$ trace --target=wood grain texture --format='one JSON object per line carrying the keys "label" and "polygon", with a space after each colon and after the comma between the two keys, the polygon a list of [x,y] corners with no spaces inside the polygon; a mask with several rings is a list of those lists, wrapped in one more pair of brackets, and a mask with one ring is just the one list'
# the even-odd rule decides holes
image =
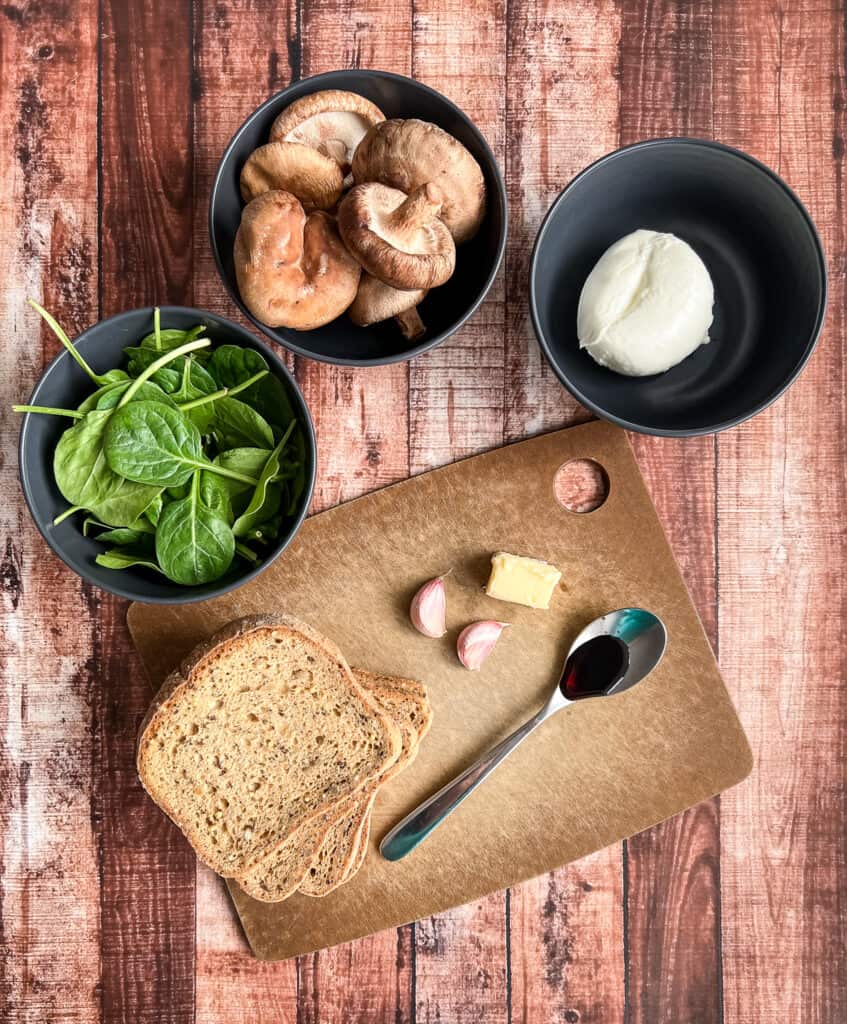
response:
{"label": "wood grain texture", "polygon": [[557,871],[513,890],[511,902],[512,967],[511,1020],[523,1024],[552,1020],[576,1024],[612,1024],[625,1020],[623,897],[619,847],[612,847],[589,856],[563,870]]}
{"label": "wood grain texture", "polygon": [[[631,1024],[668,1020],[684,1024],[716,1024],[721,1020],[719,799],[686,812],[628,841],[626,865],[627,934],[627,999]],[[691,5],[648,0],[628,4],[622,9],[620,47],[620,143],[625,145],[645,138],[672,135],[713,136],[712,57],[712,4]],[[633,443],[648,484],[713,647],[718,650],[716,573],[715,440],[711,437],[674,440],[633,435]]]}
{"label": "wood grain texture", "polygon": [[[0,12],[0,177],[4,185],[0,206],[0,315],[5,328],[0,357],[0,687],[0,1020],[25,1024],[47,1021],[89,1022],[99,1013],[100,946],[97,844],[88,803],[93,781],[92,705],[100,684],[92,649],[97,608],[78,579],[47,550],[31,521],[18,487],[16,450],[20,418],[11,412],[11,403],[25,400],[44,364],[56,354],[59,344],[25,302],[29,296],[47,304],[72,335],[96,319],[97,219],[96,175],[97,41],[96,3],[79,3],[77,28],[62,3],[24,10],[6,6]],[[66,103],[67,81],[77,80],[74,105]],[[62,933],[74,935],[63,956],[59,954]]]}
{"label": "wood grain texture", "polygon": [[718,482],[721,656],[727,678],[747,727],[759,767],[747,783],[723,797],[721,811],[725,1021],[734,1024],[778,1018],[820,1024],[847,1019],[847,917],[845,913],[847,805],[844,773],[847,730],[844,629],[845,481],[845,234],[844,147],[845,127],[844,6],[718,3],[715,24],[715,128],[722,138],[764,159],[794,186],[815,217],[829,261],[831,297],[825,330],[815,355],[795,386],[767,412],[718,440]]}
{"label": "wood grain texture", "polygon": [[[618,74],[620,13],[616,3],[577,2],[565,6],[541,0],[522,0],[509,6],[507,104],[507,176],[511,222],[506,261],[506,405],[504,411],[505,437],[511,439],[589,418],[586,412],[558,384],[535,339],[529,317],[528,286],[531,247],[544,215],[556,195],[581,168],[617,145],[618,137]],[[625,975],[622,908],[622,859],[620,847],[611,847],[584,861],[512,890],[510,904],[511,1019],[526,1024],[540,1020],[618,1022],[624,1019]]]}
{"label": "wood grain texture", "polygon": [[[98,593],[95,656],[100,676],[94,709],[95,745],[92,814],[97,827],[100,859],[101,978],[101,1021],[193,1022],[195,957],[195,857],[183,838],[142,792],[135,768],[135,733],[151,699],[148,685],[129,641],[125,623],[126,603]],[[191,60],[172,59],[172,53],[191,54],[190,8],[162,1],[141,7],[117,1],[102,4],[100,161],[101,229],[100,305],[102,315],[159,302],[190,304],[193,230]]]}

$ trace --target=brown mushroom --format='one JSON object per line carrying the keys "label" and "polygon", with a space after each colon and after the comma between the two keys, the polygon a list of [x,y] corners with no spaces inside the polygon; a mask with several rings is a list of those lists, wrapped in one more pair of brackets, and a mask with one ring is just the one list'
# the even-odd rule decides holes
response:
{"label": "brown mushroom", "polygon": [[[341,90],[324,90],[302,97],[295,101],[277,117],[271,129],[270,137],[272,141],[279,140],[305,144],[336,160],[345,176],[349,173],[354,152],[369,128],[384,119],[384,114],[377,106],[358,94]],[[352,177],[345,183],[352,186]]]}
{"label": "brown mushroom", "polygon": [[305,209],[329,209],[337,203],[343,191],[343,173],[335,160],[306,145],[290,142],[272,142],[254,150],[245,163],[240,176],[240,188],[243,199],[247,202],[270,190],[282,190],[291,193],[302,203]]}
{"label": "brown mushroom", "polygon": [[403,336],[409,340],[416,340],[424,334],[426,329],[416,309],[417,305],[422,302],[427,293],[424,289],[406,291],[393,288],[366,272],[361,279],[356,296],[347,313],[357,326],[367,326],[390,319],[395,318]]}
{"label": "brown mushroom", "polygon": [[401,191],[374,182],[355,186],[343,199],[338,209],[338,223],[342,238],[350,251],[366,271],[385,283],[402,290],[420,288],[427,289],[442,284],[452,275],[455,265],[455,245],[449,231],[438,215],[441,208],[442,196],[439,188],[431,183],[424,184],[409,196]]}
{"label": "brown mushroom", "polygon": [[334,220],[321,210],[307,216],[300,202],[288,192],[273,189],[260,195],[245,207],[235,241],[234,258],[239,291],[246,306],[257,319],[271,327],[283,326],[299,330],[309,330],[330,322],[346,310],[355,298],[361,270],[340,239]]}
{"label": "brown mushroom", "polygon": [[450,230],[456,243],[460,244],[475,236],[485,214],[486,189],[482,171],[476,160],[460,142],[434,124],[415,119],[391,119],[377,124],[370,129],[355,151],[352,164],[352,173],[356,183],[376,181],[409,194],[426,182],[434,182],[442,189],[444,196],[441,218]]}

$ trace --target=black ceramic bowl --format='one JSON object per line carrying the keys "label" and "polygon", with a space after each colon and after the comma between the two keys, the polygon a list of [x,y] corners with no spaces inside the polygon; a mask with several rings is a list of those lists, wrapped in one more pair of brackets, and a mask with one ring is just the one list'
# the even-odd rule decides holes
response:
{"label": "black ceramic bowl", "polygon": [[[507,202],[504,182],[492,151],[477,127],[457,106],[436,91],[409,78],[381,71],[352,70],[326,73],[296,83],[265,102],[239,128],[222,157],[212,188],[210,204],[210,237],[216,264],[225,286],[241,310],[265,335],[297,354],[331,363],[363,366],[405,361],[434,347],[458,330],[474,313],[491,287],[504,253],[507,233]],[[476,237],[458,249],[455,273],[445,285],[433,290],[419,308],[428,333],[415,344],[404,339],[392,321],[365,328],[355,326],[345,314],[323,328],[307,331],[268,327],[252,317],[240,299],[233,263],[233,244],[244,204],[239,191],[239,174],[250,152],[268,141],[271,125],[281,111],[299,97],[324,89],[340,89],[359,93],[378,105],[388,117],[417,118],[435,123],[458,139],[480,163],[486,182],[488,198],[486,217]]]}
{"label": "black ceramic bowl", "polygon": [[[680,138],[645,141],[609,154],[583,171],[559,195],[542,225],[534,249],[530,277],[531,314],[538,339],[561,383],[594,413],[629,429],[649,434],[679,436],[706,434],[731,427],[763,410],[792,383],[811,354],[823,323],[826,298],[826,261],[812,220],[796,195],[773,171],[744,153],[710,141]],[[612,243],[639,227],[673,233],[691,245],[705,262],[714,283],[715,305],[709,343],[664,374],[641,378],[626,377],[600,366],[577,346],[577,308],[582,286],[597,260]]]}
{"label": "black ceramic bowl", "polygon": [[[53,520],[69,506],[56,486],[52,469],[54,450],[61,434],[72,424],[72,420],[49,415],[27,414],[23,417],[19,448],[19,466],[23,492],[35,523],[50,547],[71,569],[88,582],[120,596],[141,602],[175,604],[207,599],[228,592],[260,573],[283,551],[297,531],[309,507],[315,481],[316,446],[311,417],[298,386],[278,356],[239,325],[197,308],[161,306],[161,328],[186,329],[203,322],[214,345],[230,343],[255,349],[265,358],[272,373],[283,383],[303,433],[306,452],[306,484],[297,509],[284,534],[280,536],[261,563],[245,571],[240,568],[211,583],[194,587],[179,585],[148,569],[113,570],[98,565],[94,559],[105,547],[81,532],[82,513],[53,526]],[[133,345],[153,328],[153,309],[148,307],[124,312],[89,327],[73,343],[95,371],[102,372],[124,364],[123,348]],[[46,369],[34,389],[29,404],[75,409],[93,389],[92,382],[65,350]]]}

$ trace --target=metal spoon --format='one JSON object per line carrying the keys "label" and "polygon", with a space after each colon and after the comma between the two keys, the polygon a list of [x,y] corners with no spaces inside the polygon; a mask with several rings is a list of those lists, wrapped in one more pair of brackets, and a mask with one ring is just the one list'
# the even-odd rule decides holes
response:
{"label": "metal spoon", "polygon": [[415,848],[532,732],[551,715],[582,699],[620,694],[638,683],[660,663],[666,647],[667,635],[664,624],[657,616],[643,609],[626,608],[611,612],[595,620],[582,630],[572,644],[559,682],[539,712],[475,763],[416,808],[386,835],[380,845],[381,856],[391,861],[399,860]]}

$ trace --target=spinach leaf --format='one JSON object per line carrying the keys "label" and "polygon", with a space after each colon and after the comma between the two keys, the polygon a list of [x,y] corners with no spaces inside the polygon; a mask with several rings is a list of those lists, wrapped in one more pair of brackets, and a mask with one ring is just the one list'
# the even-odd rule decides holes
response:
{"label": "spinach leaf", "polygon": [[118,403],[119,408],[131,401],[145,382],[152,378],[160,371],[168,368],[168,364],[179,365],[179,360],[190,353],[209,345],[208,339],[195,339],[170,352],[161,354],[153,353],[156,357],[137,375],[123,394]]}
{"label": "spinach leaf", "polygon": [[[219,386],[231,390],[243,384],[254,375],[262,371],[269,371],[268,364],[262,355],[255,350],[233,345],[223,345],[214,349],[206,367]],[[242,395],[242,400],[251,406],[274,426],[284,428],[294,416],[286,387],[275,375],[268,373],[251,385]]]}
{"label": "spinach leaf", "polygon": [[193,384],[191,380],[191,374],[194,363],[194,358],[192,354],[181,360],[181,367],[179,371],[179,384],[176,390],[170,393],[174,402],[181,404],[196,399],[206,393]]}
{"label": "spinach leaf", "polygon": [[257,540],[266,539],[251,532],[258,523],[265,523],[273,517],[278,515],[281,506],[282,492],[276,480],[269,480],[266,485],[261,497],[257,497],[258,488],[247,507],[237,518],[233,524],[233,530],[238,538],[250,536]]}
{"label": "spinach leaf", "polygon": [[[182,409],[189,417],[202,434],[210,433],[215,418],[214,401],[212,396],[225,394],[225,392],[209,392],[202,389],[208,386],[205,381],[201,379],[202,387],[198,387],[191,378],[194,371],[194,356],[189,356],[183,362],[180,383],[177,389],[171,392],[172,399],[182,407],[190,406]],[[203,368],[198,368],[204,374]]]}
{"label": "spinach leaf", "polygon": [[180,500],[188,495],[190,488],[190,480],[181,485],[167,488],[165,492],[169,500]]}
{"label": "spinach leaf", "polygon": [[287,514],[290,516],[295,514],[301,496],[305,488],[306,482],[306,447],[303,432],[298,423],[293,436],[295,451],[295,472],[293,478],[288,486],[288,500]]}
{"label": "spinach leaf", "polygon": [[[153,524],[147,519],[146,514],[125,527],[117,527],[116,530],[121,530],[125,528],[139,533],[154,534],[155,528]],[[90,531],[97,529],[107,531],[111,529],[108,525],[89,515],[84,519],[82,528],[83,536],[89,536]],[[100,534],[97,539],[101,539],[105,534]]]}
{"label": "spinach leaf", "polygon": [[165,488],[179,487],[188,481],[197,468],[253,485],[254,479],[245,475],[208,462],[203,453],[201,436],[195,425],[181,412],[158,402],[133,402],[117,409],[112,415],[105,430],[104,443],[107,461],[112,470],[129,480]]}
{"label": "spinach leaf", "polygon": [[125,546],[145,543],[148,539],[151,543],[156,529],[149,523],[148,528],[142,527],[119,527],[107,530],[100,534],[96,539],[101,542],[114,544],[118,546]]}
{"label": "spinach leaf", "polygon": [[148,521],[155,527],[157,524],[164,505],[164,499],[161,491],[145,510],[143,516]]}
{"label": "spinach leaf", "polygon": [[232,388],[244,382],[257,373],[263,370],[268,371],[268,364],[262,355],[255,350],[233,345],[223,345],[214,349],[208,362],[207,369],[220,387]]}
{"label": "spinach leaf", "polygon": [[82,413],[86,413],[97,407],[97,403],[107,394],[111,391],[122,387],[128,382],[126,380],[111,382],[99,388],[85,399],[78,407],[78,411]]}
{"label": "spinach leaf", "polygon": [[250,446],[272,448],[274,444],[274,434],[271,426],[261,415],[244,402],[234,398],[224,397],[215,402],[215,433],[222,449]]}
{"label": "spinach leaf", "polygon": [[105,430],[105,452],[108,463],[112,470],[129,480],[164,487],[176,487],[187,482],[196,469],[203,466],[202,440],[199,431],[178,409],[173,409],[160,403],[143,401],[128,404],[114,412]]}
{"label": "spinach leaf", "polygon": [[203,504],[231,526],[234,520],[232,504],[229,486],[238,483],[207,472],[200,472],[200,499]]}
{"label": "spinach leaf", "polygon": [[[171,395],[181,387],[185,357],[179,357],[154,373],[151,379]],[[128,369],[130,377],[137,378],[154,362],[163,354],[149,348],[124,349],[129,356]],[[190,379],[192,387],[200,394],[209,394],[218,389],[214,379],[195,359],[191,360]]]}
{"label": "spinach leaf", "polygon": [[280,493],[278,486],[274,486],[281,469],[282,453],[295,425],[293,421],[288,430],[269,456],[260,476],[252,497],[246,509],[236,520],[233,526],[233,532],[237,538],[245,536],[251,529],[275,515],[279,507]]}
{"label": "spinach leaf", "polygon": [[149,349],[159,354],[172,350],[201,336],[205,329],[205,325],[200,324],[188,330],[172,329],[158,330],[154,312],[154,331],[143,337],[138,344],[138,348]]}
{"label": "spinach leaf", "polygon": [[[151,381],[145,381],[134,394],[130,401],[151,401],[160,402],[175,408],[177,403],[157,385]],[[111,386],[103,391],[95,406],[98,409],[113,409],[117,406],[132,382],[128,380]]]}
{"label": "spinach leaf", "polygon": [[[62,434],[54,454],[54,474],[57,486],[63,495],[71,504],[85,508],[96,518],[111,526],[126,526],[137,520],[159,491],[158,486],[148,486],[125,479],[112,470],[106,459],[103,446],[106,428],[113,414],[110,410],[95,410]],[[156,403],[148,403],[159,408],[166,408]]]}
{"label": "spinach leaf", "polygon": [[90,532],[94,529],[107,529],[107,524],[101,522],[94,517],[89,515],[84,520],[82,526],[82,532],[84,537],[88,537]]}
{"label": "spinach leaf", "polygon": [[[171,394],[179,389],[181,375],[179,371],[170,367],[164,367],[154,373],[150,379],[165,391],[166,393]],[[137,376],[143,371],[134,369],[133,376]]]}
{"label": "spinach leaf", "polygon": [[[258,478],[262,471],[271,453],[270,449],[250,447],[238,447],[222,452],[213,460],[214,464],[252,478]],[[236,479],[224,478],[231,496],[253,489],[252,485]]]}
{"label": "spinach leaf", "polygon": [[261,543],[266,543],[277,538],[281,530],[283,517],[280,514],[271,519],[257,526],[250,529],[245,535],[244,539]]}
{"label": "spinach leaf", "polygon": [[125,548],[115,548],[108,551],[98,554],[95,560],[99,565],[112,569],[120,570],[137,567],[149,569],[161,574],[162,570],[154,560],[150,553],[142,551],[135,551]]}
{"label": "spinach leaf", "polygon": [[201,502],[199,494],[199,474],[194,474],[190,496],[170,504],[164,509],[156,533],[156,554],[162,569],[169,578],[182,585],[195,585],[210,582],[221,577],[231,565],[235,551],[235,540],[232,531],[226,522]]}

